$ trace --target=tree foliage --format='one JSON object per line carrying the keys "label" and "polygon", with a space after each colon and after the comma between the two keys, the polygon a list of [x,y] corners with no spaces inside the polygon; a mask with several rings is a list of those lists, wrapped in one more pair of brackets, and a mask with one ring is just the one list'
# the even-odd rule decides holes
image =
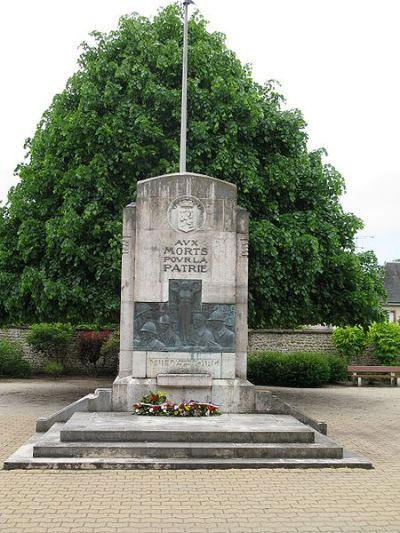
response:
{"label": "tree foliage", "polygon": [[[93,44],[84,43],[78,71],[68,80],[65,90],[56,96],[41,120],[32,139],[27,140],[27,159],[17,170],[22,181],[10,191],[8,205],[2,208],[0,223],[0,311],[3,321],[117,321],[119,311],[120,245],[122,207],[135,200],[137,180],[178,171],[182,28],[180,6],[170,5],[151,20],[135,14],[121,19],[117,30],[108,34],[92,33]],[[289,326],[304,323],[330,322],[338,324],[368,323],[380,317],[379,297],[382,291],[381,273],[372,254],[354,255],[354,233],[363,226],[358,218],[343,211],[339,199],[344,189],[344,180],[333,167],[323,163],[324,150],[308,152],[304,118],[299,110],[285,110],[282,98],[271,81],[262,86],[253,81],[249,67],[243,66],[225,44],[223,34],[207,32],[205,22],[197,12],[190,21],[188,159],[189,170],[231,181],[237,185],[240,204],[250,212],[250,320],[252,325]]]}

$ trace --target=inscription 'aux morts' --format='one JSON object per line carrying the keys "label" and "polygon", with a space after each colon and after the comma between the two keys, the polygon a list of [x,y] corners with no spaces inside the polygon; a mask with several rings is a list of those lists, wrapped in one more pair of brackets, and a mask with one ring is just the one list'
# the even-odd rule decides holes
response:
{"label": "inscription 'aux morts'", "polygon": [[165,246],[163,254],[163,268],[164,272],[204,273],[208,271],[208,248],[203,246],[199,245],[198,240],[190,239],[184,239],[180,240],[177,240],[173,246]]}

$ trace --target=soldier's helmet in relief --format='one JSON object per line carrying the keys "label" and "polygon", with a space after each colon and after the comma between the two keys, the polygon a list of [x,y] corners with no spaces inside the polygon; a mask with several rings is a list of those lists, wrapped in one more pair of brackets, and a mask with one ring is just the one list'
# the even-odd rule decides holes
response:
{"label": "soldier's helmet in relief", "polygon": [[157,334],[157,331],[154,323],[150,321],[147,321],[142,327],[140,331],[143,332],[147,332],[155,334]]}
{"label": "soldier's helmet in relief", "polygon": [[218,321],[225,322],[225,314],[220,310],[214,310],[208,319],[208,321]]}
{"label": "soldier's helmet in relief", "polygon": [[136,317],[138,317],[144,313],[148,311],[151,311],[151,306],[146,303],[139,303],[137,304],[136,305]]}

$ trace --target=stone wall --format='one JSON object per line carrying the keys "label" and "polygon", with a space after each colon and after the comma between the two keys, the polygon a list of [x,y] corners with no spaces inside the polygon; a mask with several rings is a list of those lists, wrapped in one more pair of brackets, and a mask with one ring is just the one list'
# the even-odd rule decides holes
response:
{"label": "stone wall", "polygon": [[304,351],[307,352],[319,352],[334,353],[335,349],[331,339],[332,330],[328,328],[320,329],[313,329],[292,330],[249,330],[249,352],[263,351],[284,352]]}
{"label": "stone wall", "polygon": [[[249,352],[266,351],[280,352],[284,353],[296,351],[334,353],[335,351],[331,338],[332,331],[330,328],[318,329],[308,328],[299,330],[249,330]],[[41,354],[31,349],[26,340],[28,328],[19,327],[21,328],[8,328],[0,329],[0,339],[16,340],[21,342],[26,360],[30,362],[35,372],[39,372],[42,370],[46,360]],[[72,342],[66,364],[66,372],[87,374],[88,370],[79,360],[75,343]],[[367,349],[365,353],[355,360],[350,361],[353,364],[380,364],[374,357],[370,349]]]}
{"label": "stone wall", "polygon": [[[304,352],[310,352],[335,353],[335,348],[331,338],[332,328],[323,328],[309,327],[299,330],[249,330],[249,352],[265,351],[272,352],[280,352],[284,353],[297,351]],[[370,346],[358,357],[350,360],[348,364],[361,365],[379,365],[380,363],[375,357]]]}

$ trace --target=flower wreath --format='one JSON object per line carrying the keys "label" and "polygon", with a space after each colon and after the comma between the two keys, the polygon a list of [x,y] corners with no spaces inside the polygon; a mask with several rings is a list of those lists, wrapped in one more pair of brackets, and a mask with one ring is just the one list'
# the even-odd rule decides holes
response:
{"label": "flower wreath", "polygon": [[133,415],[139,415],[162,416],[209,416],[220,415],[219,408],[217,405],[211,403],[194,401],[193,400],[176,403],[168,401],[165,393],[158,391],[154,392],[151,392],[147,395],[143,396],[142,401],[133,405]]}

